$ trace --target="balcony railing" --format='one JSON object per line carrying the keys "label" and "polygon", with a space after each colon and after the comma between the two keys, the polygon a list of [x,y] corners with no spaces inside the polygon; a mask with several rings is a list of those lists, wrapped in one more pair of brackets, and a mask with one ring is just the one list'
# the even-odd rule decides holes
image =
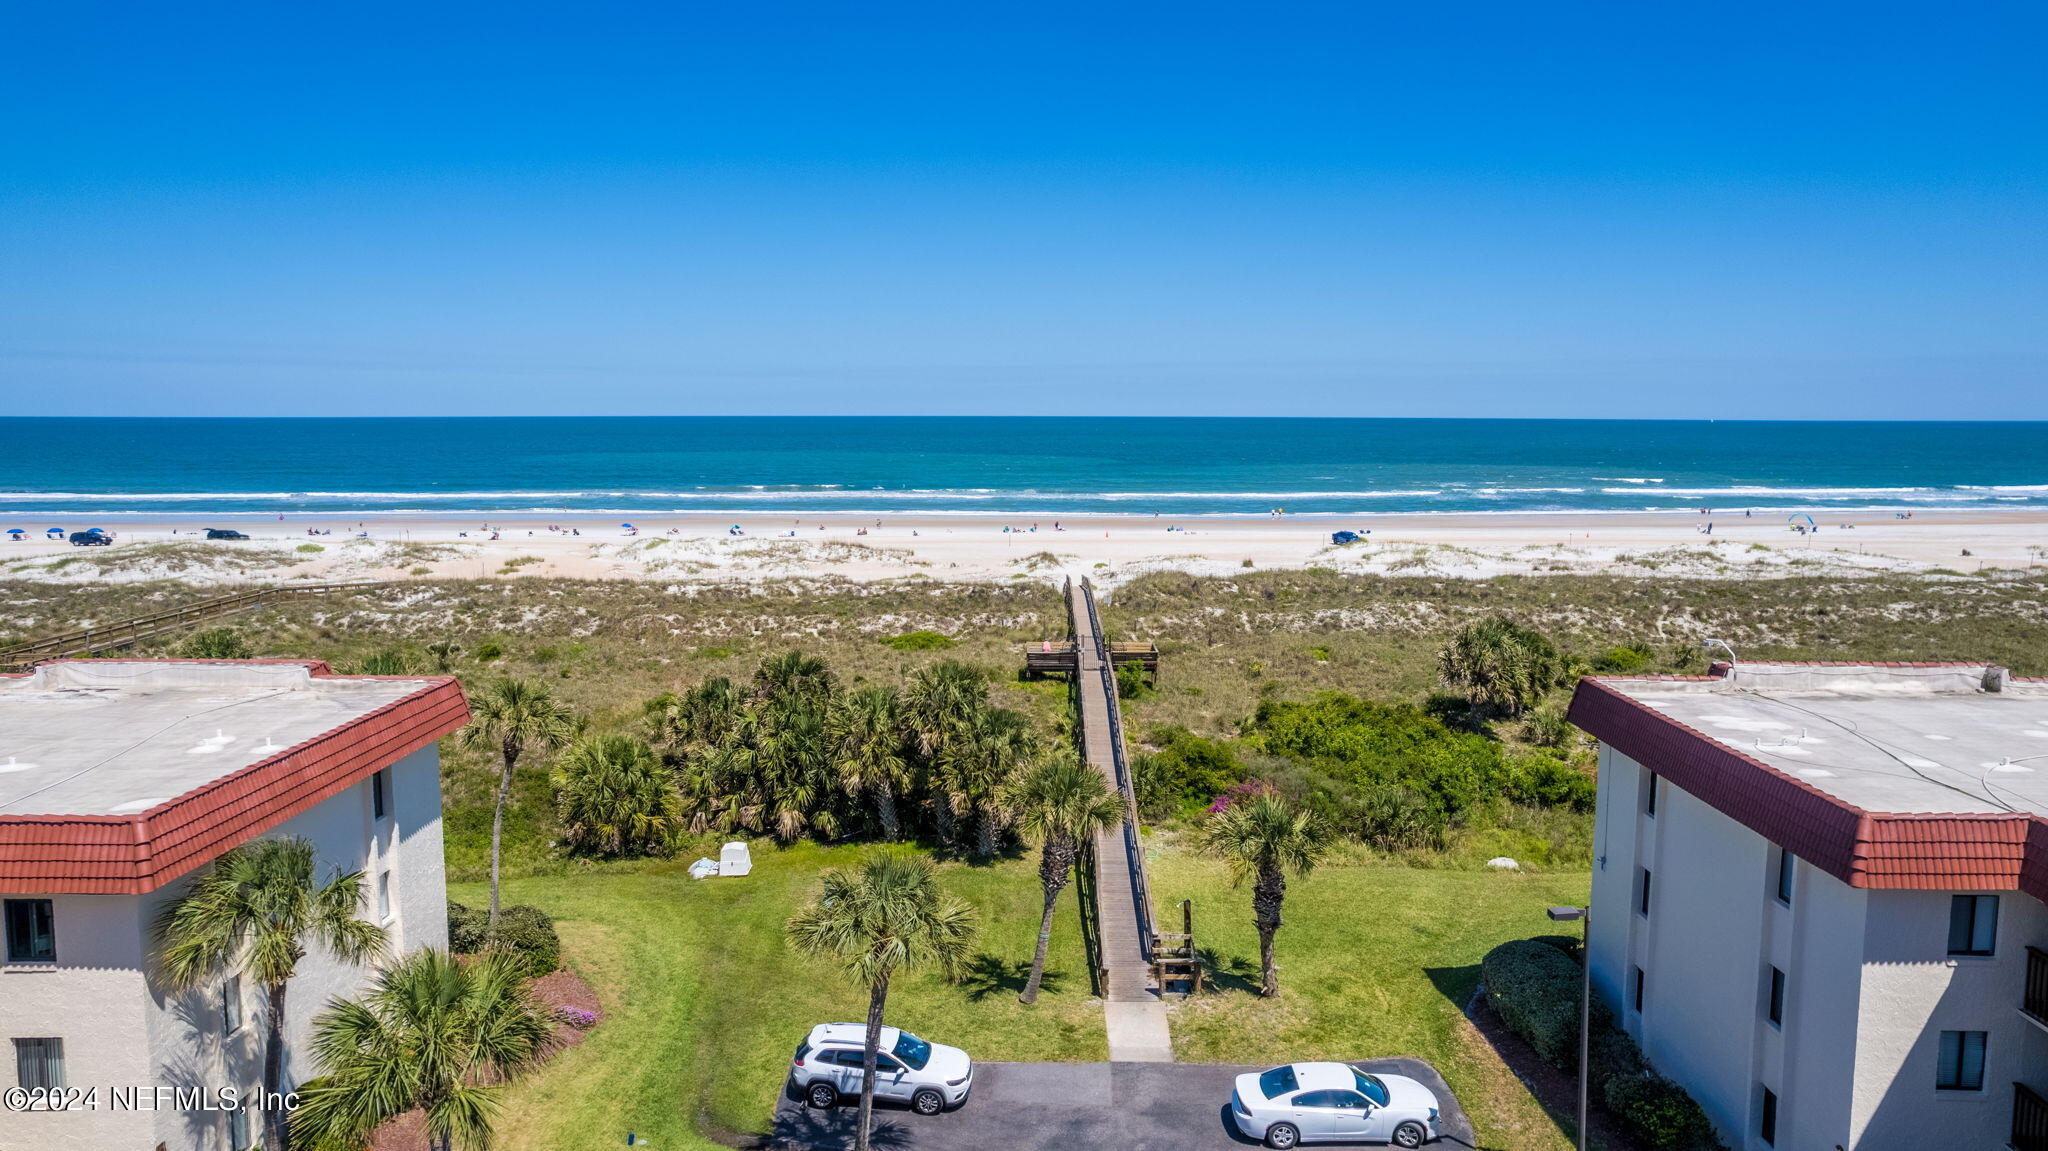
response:
{"label": "balcony railing", "polygon": [[2048,952],[2029,946],[2027,950],[2027,967],[2022,1006],[2024,1012],[2043,1024],[2048,1026]]}
{"label": "balcony railing", "polygon": [[2012,1151],[2048,1151],[2048,1101],[2024,1084],[2015,1082],[2012,1135],[2009,1145]]}

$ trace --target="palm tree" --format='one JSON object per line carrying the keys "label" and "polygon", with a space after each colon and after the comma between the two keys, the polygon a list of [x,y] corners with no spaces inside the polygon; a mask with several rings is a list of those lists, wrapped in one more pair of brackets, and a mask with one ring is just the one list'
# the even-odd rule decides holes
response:
{"label": "palm tree", "polygon": [[526,750],[558,747],[573,735],[575,726],[569,711],[541,684],[525,680],[499,679],[471,699],[472,719],[462,736],[465,746],[495,749],[501,757],[501,777],[495,800],[491,847],[491,893],[488,923],[495,929],[499,913],[502,830],[504,811],[519,759]]}
{"label": "palm tree", "polygon": [[[335,872],[325,885],[316,885],[313,844],[301,838],[259,840],[225,852],[195,878],[185,893],[165,905],[154,922],[154,954],[161,979],[171,990],[188,991],[233,971],[264,989],[267,1003],[263,1090],[271,1097],[281,1090],[286,992],[309,943],[318,943],[333,957],[347,963],[361,963],[382,952],[388,940],[384,929],[356,917],[363,899],[361,871]],[[266,1147],[282,1150],[286,1145],[282,1109],[263,1110]]]}
{"label": "palm tree", "polygon": [[1264,794],[1225,808],[1214,816],[1203,834],[1207,848],[1228,862],[1235,884],[1248,877],[1253,880],[1254,923],[1260,938],[1262,974],[1261,996],[1271,998],[1278,994],[1277,968],[1274,956],[1274,935],[1282,925],[1281,913],[1288,873],[1305,876],[1327,855],[1333,836],[1328,826],[1312,812],[1297,809],[1276,795]]}
{"label": "palm tree", "polygon": [[900,727],[898,692],[891,687],[868,687],[842,696],[833,716],[833,739],[840,782],[849,795],[871,792],[883,838],[892,841],[901,838],[896,796],[912,781],[909,765],[903,754],[904,738]]}
{"label": "palm tree", "polygon": [[929,761],[936,761],[946,745],[975,713],[986,708],[988,697],[987,679],[978,668],[958,661],[945,660],[913,672],[902,694],[901,711],[906,727],[916,742],[919,754]]}
{"label": "palm tree", "polygon": [[1000,833],[1008,816],[1002,801],[1008,784],[1036,755],[1037,743],[1029,717],[1009,709],[985,707],[971,715],[959,733],[943,748],[940,765],[952,813],[973,820],[975,832],[974,854],[984,859],[996,853]]}
{"label": "palm tree", "polygon": [[682,829],[682,798],[677,789],[676,774],[645,742],[623,734],[607,734],[587,738],[569,748],[559,759],[552,777],[567,844],[573,850],[611,856],[666,852]]}
{"label": "palm tree", "polygon": [[757,694],[769,701],[802,698],[818,704],[826,703],[837,690],[836,680],[823,660],[800,651],[790,651],[763,661],[756,670],[754,683]]}
{"label": "palm tree", "polygon": [[1041,927],[1029,977],[1018,999],[1027,1005],[1035,1002],[1042,982],[1057,898],[1068,882],[1082,846],[1093,839],[1098,832],[1120,823],[1124,813],[1120,799],[1112,794],[1102,773],[1069,754],[1062,754],[1028,771],[1013,784],[1007,805],[1015,814],[1022,833],[1041,845],[1039,872],[1044,895]]}
{"label": "palm tree", "polygon": [[313,1050],[324,1074],[301,1090],[301,1105],[293,1115],[293,1131],[316,1151],[361,1151],[381,1124],[414,1108],[424,1112],[429,1140],[435,1151],[449,1151],[457,1143],[470,1148],[488,1147],[499,1105],[493,1085],[534,1064],[552,1043],[552,1022],[532,993],[517,954],[494,948],[465,964],[440,951],[423,948],[381,972],[368,992],[358,999],[335,999],[314,1021]]}
{"label": "palm tree", "polygon": [[951,974],[969,957],[976,928],[976,914],[969,904],[945,897],[939,886],[936,869],[929,859],[891,852],[872,856],[856,871],[826,870],[821,897],[789,919],[786,930],[791,945],[806,954],[835,960],[847,976],[868,988],[869,998],[856,1151],[868,1150],[879,1040],[890,982],[895,973],[930,964]]}
{"label": "palm tree", "polygon": [[1554,646],[1544,636],[1503,617],[1491,617],[1463,627],[1439,653],[1440,672],[1446,683],[1467,689],[1474,703],[1503,710],[1519,716],[1560,678],[1563,664]]}

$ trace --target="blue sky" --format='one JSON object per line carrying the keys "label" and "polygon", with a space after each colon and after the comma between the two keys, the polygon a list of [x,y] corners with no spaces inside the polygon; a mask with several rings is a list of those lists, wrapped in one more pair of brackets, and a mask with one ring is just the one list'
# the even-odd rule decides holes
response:
{"label": "blue sky", "polygon": [[2048,419],[2048,7],[2035,3],[1890,4],[1350,3],[1326,5],[1101,4],[7,5],[0,29],[0,412],[27,414],[1111,413]]}

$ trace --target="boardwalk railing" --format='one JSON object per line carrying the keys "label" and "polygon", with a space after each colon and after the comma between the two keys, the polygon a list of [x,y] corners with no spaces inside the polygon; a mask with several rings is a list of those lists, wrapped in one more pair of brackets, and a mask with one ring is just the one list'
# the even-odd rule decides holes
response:
{"label": "boardwalk railing", "polygon": [[126,646],[156,635],[288,599],[385,586],[383,581],[268,585],[209,598],[178,607],[51,636],[0,651],[0,671],[20,670],[44,660],[83,655]]}
{"label": "boardwalk railing", "polygon": [[1148,964],[1155,960],[1155,921],[1138,822],[1134,786],[1126,758],[1118,692],[1108,644],[1103,632],[1091,580],[1084,576],[1081,581],[1083,594],[1097,651],[1109,715],[1112,760],[1126,813],[1123,835],[1134,887],[1134,896],[1139,919],[1139,938]]}

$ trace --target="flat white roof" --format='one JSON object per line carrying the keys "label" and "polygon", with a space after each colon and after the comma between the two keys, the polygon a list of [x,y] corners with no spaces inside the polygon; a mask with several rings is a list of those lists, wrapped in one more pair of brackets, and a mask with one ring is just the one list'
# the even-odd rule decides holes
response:
{"label": "flat white roof", "polygon": [[2048,813],[2048,683],[2010,680],[2001,669],[1981,666],[1881,665],[1868,666],[1741,663],[1727,677],[1703,681],[1603,678],[1602,683],[1692,729],[1865,811],[1896,813]]}
{"label": "flat white roof", "polygon": [[25,677],[0,677],[0,815],[125,815],[139,813],[358,719],[432,685],[432,680],[314,676],[305,663],[187,662],[94,660],[44,664]]}

